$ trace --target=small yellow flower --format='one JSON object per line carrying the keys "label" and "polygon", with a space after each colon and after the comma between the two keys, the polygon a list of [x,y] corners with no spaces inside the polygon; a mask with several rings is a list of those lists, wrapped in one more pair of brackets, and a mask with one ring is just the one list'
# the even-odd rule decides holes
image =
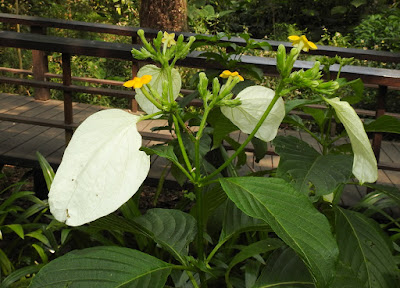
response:
{"label": "small yellow flower", "polygon": [[166,32],[164,32],[164,37],[162,39],[162,43],[166,43],[167,47],[171,47],[172,45],[176,45],[176,41],[174,39],[175,37],[175,33],[172,33],[170,34]]}
{"label": "small yellow flower", "polygon": [[312,42],[307,39],[305,35],[299,36],[291,35],[293,36],[289,36],[288,38],[292,43],[294,47],[301,47],[299,48],[306,52],[307,52],[311,49],[312,50],[316,50],[317,48],[317,46]]}
{"label": "small yellow flower", "polygon": [[240,81],[244,81],[244,78],[240,75],[239,74],[237,71],[233,72],[232,72],[228,70],[224,70],[219,76],[222,78],[229,78],[230,76],[233,77],[239,77]]}
{"label": "small yellow flower", "polygon": [[140,88],[144,85],[149,83],[151,81],[152,77],[151,75],[144,75],[141,77],[135,77],[131,80],[128,81],[123,84],[123,86],[127,87]]}

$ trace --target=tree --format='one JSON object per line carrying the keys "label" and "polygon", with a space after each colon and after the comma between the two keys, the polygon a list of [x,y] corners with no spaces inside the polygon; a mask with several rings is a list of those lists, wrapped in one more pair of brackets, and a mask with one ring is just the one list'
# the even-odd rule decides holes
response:
{"label": "tree", "polygon": [[145,27],[173,31],[188,31],[187,20],[187,0],[171,0],[167,1],[163,0],[142,0],[141,2],[139,15],[140,17],[140,26]]}

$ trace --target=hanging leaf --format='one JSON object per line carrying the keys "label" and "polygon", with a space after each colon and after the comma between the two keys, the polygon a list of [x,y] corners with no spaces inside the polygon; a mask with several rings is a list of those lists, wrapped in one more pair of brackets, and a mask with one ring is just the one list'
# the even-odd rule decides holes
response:
{"label": "hanging leaf", "polygon": [[212,149],[214,149],[220,146],[222,142],[223,139],[232,132],[239,130],[239,128],[234,125],[231,121],[222,114],[220,108],[217,107],[210,112],[208,117],[207,120],[214,129],[213,136],[213,145]]}
{"label": "hanging leaf", "polygon": [[171,270],[171,265],[160,260],[154,257],[136,250],[120,247],[108,247],[104,246],[85,249],[71,252],[52,261],[40,270],[34,278],[30,287],[33,288],[57,288],[72,287],[89,288],[96,287],[100,288],[135,287],[139,288],[144,287],[163,287]]}
{"label": "hanging leaf", "polygon": [[332,193],[338,186],[348,181],[351,175],[352,163],[352,155],[333,154],[323,155],[320,154],[305,142],[293,136],[279,136],[273,141],[276,153],[280,155],[280,161],[277,170],[278,177],[282,177],[290,181],[293,186],[298,191],[307,195],[312,191],[317,195],[324,195]]}
{"label": "hanging leaf", "polygon": [[49,190],[53,181],[55,174],[53,170],[53,169],[45,158],[41,153],[37,151],[36,154],[37,157],[46,183],[48,191]]}
{"label": "hanging leaf", "polygon": [[49,194],[50,211],[57,220],[71,226],[78,226],[95,220],[109,214],[117,209],[134,195],[147,176],[150,166],[150,157],[139,149],[142,143],[142,139],[135,126],[140,117],[118,109],[111,109],[98,112],[90,116],[78,127],[65,151],[61,164],[53,181]]}
{"label": "hanging leaf", "polygon": [[[221,112],[239,128],[243,132],[249,134],[253,131],[257,123],[261,118],[274,97],[275,93],[273,90],[262,86],[253,86],[246,88],[239,93],[235,99],[241,100],[241,105],[232,108],[227,106],[221,107]],[[266,142],[270,141],[275,138],[279,127],[285,115],[284,101],[280,97],[273,107],[269,114],[255,135],[258,138]]]}
{"label": "hanging leaf", "polygon": [[367,182],[372,183],[377,180],[378,176],[377,162],[367,135],[360,119],[355,111],[348,102],[342,101],[337,97],[332,99],[322,98],[334,108],[337,116],[344,126],[349,137],[354,155],[353,167],[352,171],[355,177],[362,183]]}
{"label": "hanging leaf", "polygon": [[317,287],[327,287],[333,278],[335,271],[335,266],[338,255],[338,250],[337,245],[332,235],[328,220],[314,207],[305,195],[295,190],[292,186],[282,179],[276,178],[267,178],[237,177],[220,179],[222,187],[229,197],[236,205],[241,210],[248,215],[255,218],[263,220],[270,225],[273,231],[300,256],[312,274]]}
{"label": "hanging leaf", "polygon": [[381,288],[387,288],[396,287],[399,282],[400,278],[395,260],[389,247],[389,239],[386,238],[378,224],[371,219],[359,213],[352,211],[343,209],[338,207],[335,211],[336,236],[340,251],[339,257],[343,264],[348,266],[356,273],[356,277],[364,284],[360,287]]}

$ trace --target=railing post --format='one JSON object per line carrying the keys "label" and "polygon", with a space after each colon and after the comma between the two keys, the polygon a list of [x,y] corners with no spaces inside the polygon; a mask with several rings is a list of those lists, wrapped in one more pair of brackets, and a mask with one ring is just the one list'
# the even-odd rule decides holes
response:
{"label": "railing post", "polygon": [[[34,79],[40,81],[45,81],[45,75],[48,71],[48,59],[46,54],[44,51],[32,50],[33,73]],[[50,99],[50,89],[46,88],[35,88],[34,99],[45,101]],[[46,28],[39,26],[31,26],[31,33],[40,34],[46,34]]]}
{"label": "railing post", "polygon": [[[387,90],[387,86],[385,86],[379,85],[378,93],[378,97],[377,101],[375,119],[376,119],[385,114],[385,106]],[[382,138],[383,138],[383,133],[375,133],[374,132],[372,145],[374,153],[378,163],[379,163],[380,154]]]}
{"label": "railing post", "polygon": [[[72,124],[73,122],[73,118],[72,97],[72,93],[71,91],[63,90],[64,100],[64,123],[67,124]],[[63,81],[63,86],[70,86],[72,82],[71,77],[71,55],[67,53],[63,53],[62,56]],[[72,137],[73,132],[72,129],[65,129],[65,134],[66,144],[67,146]]]}

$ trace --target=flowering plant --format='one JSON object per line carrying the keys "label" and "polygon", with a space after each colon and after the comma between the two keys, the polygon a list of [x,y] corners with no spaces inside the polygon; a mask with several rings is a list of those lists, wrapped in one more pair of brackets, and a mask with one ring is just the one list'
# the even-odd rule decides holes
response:
{"label": "flowering plant", "polygon": [[[126,82],[125,86],[134,88],[139,104],[147,114],[141,117],[117,110],[99,112],[88,118],[75,133],[53,182],[49,196],[50,209],[56,219],[72,226],[91,222],[105,230],[116,226],[121,232],[134,236],[136,243],[132,248],[111,246],[89,248],[69,253],[49,263],[35,277],[31,287],[257,287],[395,287],[399,275],[388,239],[376,223],[361,213],[345,209],[338,205],[344,186],[354,176],[361,183],[377,181],[377,164],[362,123],[351,106],[336,95],[338,89],[347,83],[340,78],[323,81],[319,61],[309,70],[291,71],[300,52],[318,48],[304,36],[290,37],[295,47],[287,54],[283,44],[277,50],[277,68],[281,75],[275,91],[261,86],[247,87],[235,96],[231,90],[244,79],[238,72],[224,71],[210,82],[205,73],[200,73],[197,94],[203,105],[200,113],[191,113],[180,103],[176,102],[181,86],[180,74],[174,68],[176,61],[186,56],[194,39],[185,42],[182,35],[175,42],[174,35],[160,32],[151,45],[145,38],[143,31],[138,31],[144,48],[131,51],[136,59],[151,59],[159,63],[160,67],[152,65],[143,66],[134,79]],[[172,163],[175,177],[181,182],[187,181],[192,187],[194,201],[182,209],[149,209],[146,214],[129,217],[112,213],[135,193],[149,171],[149,156],[154,154],[166,158]],[[251,140],[256,149],[271,140],[280,159],[278,169],[262,172],[271,177],[256,177],[260,172],[239,177],[239,169],[246,157],[245,149]],[[169,143],[139,149],[141,141],[135,123],[160,116],[168,117],[173,138]],[[321,152],[295,137],[276,136],[282,121],[304,128],[320,144]],[[331,140],[330,125],[334,116],[342,123],[350,139],[352,152],[344,153],[334,143],[339,137]],[[288,113],[297,106],[313,116],[320,129],[320,133],[309,131],[299,118]],[[308,89],[318,94],[318,99],[285,101],[285,96],[295,89]],[[229,134],[237,129],[249,135],[242,143],[237,143]],[[316,110],[305,105],[318,102],[326,104],[326,110]],[[235,151],[230,156],[223,141],[229,142]],[[217,153],[222,161],[209,160],[211,153]]]}

